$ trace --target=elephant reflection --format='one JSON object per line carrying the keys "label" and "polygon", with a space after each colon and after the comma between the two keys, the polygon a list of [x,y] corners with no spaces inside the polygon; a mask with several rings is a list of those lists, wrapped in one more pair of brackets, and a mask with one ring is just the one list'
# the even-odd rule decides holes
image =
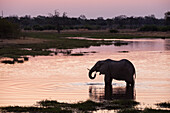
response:
{"label": "elephant reflection", "polygon": [[106,100],[121,99],[135,99],[136,97],[136,96],[135,92],[134,87],[130,86],[122,87],[116,87],[112,89],[112,86],[110,87],[101,88],[93,86],[90,86],[89,89],[89,95],[90,99],[98,100],[100,101],[105,99]]}

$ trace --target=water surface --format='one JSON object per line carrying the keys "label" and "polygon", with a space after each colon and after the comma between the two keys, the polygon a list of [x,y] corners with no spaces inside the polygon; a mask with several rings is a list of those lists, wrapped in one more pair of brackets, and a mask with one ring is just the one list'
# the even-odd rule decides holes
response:
{"label": "water surface", "polygon": [[[131,94],[126,89],[125,82],[113,80],[113,98],[132,98],[140,102],[144,105],[152,105],[156,103],[170,100],[170,67],[170,39],[122,39],[128,43],[128,45],[117,46],[113,45],[96,47],[84,48],[78,49],[74,49],[73,52],[82,52],[95,51],[98,53],[89,53],[82,56],[45,56],[31,57],[29,61],[22,64],[16,64],[12,65],[6,64],[0,64],[0,106],[15,105],[22,105],[26,106],[35,104],[37,100],[38,101],[45,99],[52,99],[63,102],[71,102],[84,101],[88,99],[97,100],[99,101],[103,99],[104,93],[104,76],[98,75],[95,80],[90,80],[88,77],[88,72],[87,68],[91,68],[98,60],[113,59],[115,60],[126,59],[130,60],[134,65],[136,69],[137,78],[136,79],[136,85],[134,90]],[[125,51],[127,52],[120,52]]]}

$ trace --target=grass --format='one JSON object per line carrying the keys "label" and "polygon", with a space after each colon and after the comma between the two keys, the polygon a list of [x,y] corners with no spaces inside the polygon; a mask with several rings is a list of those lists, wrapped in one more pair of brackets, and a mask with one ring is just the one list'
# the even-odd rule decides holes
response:
{"label": "grass", "polygon": [[[55,32],[44,32],[46,31],[40,32],[23,32],[22,35],[25,36],[33,36],[33,35],[37,37],[45,39],[44,38],[47,36],[40,36],[39,33],[49,35],[48,39],[53,39],[54,37],[53,37],[54,35],[55,37],[55,38],[64,37],[85,37],[92,38],[109,39],[123,39],[140,38],[170,38],[170,34],[167,32],[139,32],[136,30],[120,30],[120,32],[118,33],[110,33],[109,31],[105,30],[93,30],[91,31],[64,31],[59,34]],[[52,37],[52,33],[53,35]]]}
{"label": "grass", "polygon": [[[87,113],[85,112],[90,112],[98,110],[117,110],[118,113],[170,113],[170,110],[154,109],[150,108],[146,108],[142,110],[140,110],[137,108],[134,107],[139,104],[141,104],[140,103],[133,100],[116,100],[101,102],[96,102],[89,100],[83,102],[73,103],[68,103],[58,102],[55,100],[44,100],[37,102],[36,108],[35,106],[27,107],[16,106],[0,107],[0,110],[3,112],[38,112],[53,113],[51,112],[60,113],[69,113],[78,112],[82,112]],[[161,103],[160,103],[158,104],[163,104]],[[167,105],[167,102],[166,103]]]}
{"label": "grass", "polygon": [[100,107],[104,105],[101,103],[94,102],[90,100],[88,100],[84,102],[79,102],[75,104],[69,104],[70,107],[73,108],[77,109],[81,111],[95,111],[99,108],[97,107]]}
{"label": "grass", "polygon": [[[121,109],[127,107],[132,107],[138,104],[138,102],[132,101],[130,99],[128,103],[128,99],[126,102],[123,102],[121,99],[119,102],[119,100],[108,102],[96,102],[89,100],[88,100],[84,102],[72,103],[66,103],[58,102],[54,100],[44,100],[37,102],[37,107],[27,107],[15,106],[1,107],[0,109],[5,112],[44,112],[48,113],[53,112],[73,112],[77,111],[82,112],[88,112],[95,111],[99,109],[106,109],[110,110],[117,109]],[[122,106],[118,108],[117,108],[118,106]],[[111,106],[112,106],[112,108],[108,107]],[[130,103],[130,106],[129,105]]]}

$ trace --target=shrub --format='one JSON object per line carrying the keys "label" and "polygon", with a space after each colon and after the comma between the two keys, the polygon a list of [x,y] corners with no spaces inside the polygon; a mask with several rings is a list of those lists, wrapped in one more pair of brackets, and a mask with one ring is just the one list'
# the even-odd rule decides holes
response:
{"label": "shrub", "polygon": [[33,28],[33,30],[43,31],[44,30],[43,27],[42,27],[38,25],[34,25]]}
{"label": "shrub", "polygon": [[44,30],[55,30],[57,28],[53,25],[47,25],[43,26]]}
{"label": "shrub", "polygon": [[18,38],[20,34],[20,29],[19,25],[18,25],[14,23],[12,23],[4,19],[0,19],[0,38],[9,38],[7,39],[12,38]]}
{"label": "shrub", "polygon": [[24,30],[31,30],[31,27],[25,27]]}

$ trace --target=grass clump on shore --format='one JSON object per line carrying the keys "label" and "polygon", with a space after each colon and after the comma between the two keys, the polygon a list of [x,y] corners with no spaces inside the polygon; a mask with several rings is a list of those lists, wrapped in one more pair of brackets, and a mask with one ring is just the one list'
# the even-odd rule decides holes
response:
{"label": "grass clump on shore", "polygon": [[33,106],[29,107],[13,106],[4,107],[0,107],[0,110],[3,112],[42,112],[49,113],[53,112],[58,113],[66,113],[83,112],[90,112],[98,110],[117,110],[118,113],[170,113],[170,110],[154,109],[150,108],[146,108],[142,110],[134,107],[139,104],[141,104],[140,103],[133,100],[116,100],[100,102],[95,102],[90,100],[84,101],[86,102],[71,103],[67,103],[59,102],[55,100],[43,100],[38,102],[37,101],[37,105],[32,107]]}
{"label": "grass clump on shore", "polygon": [[170,102],[164,102],[156,104],[157,105],[161,107],[168,108],[170,108]]}
{"label": "grass clump on shore", "polygon": [[101,107],[103,104],[102,103],[98,103],[90,100],[88,100],[84,102],[80,102],[73,104],[69,104],[70,107],[73,108],[77,109],[81,111],[95,111],[99,108],[97,107]]}
{"label": "grass clump on shore", "polygon": [[[84,101],[86,102],[70,103],[66,103],[58,102],[55,100],[43,100],[38,102],[37,103],[36,107],[27,107],[15,106],[1,107],[0,109],[4,112],[44,112],[48,113],[53,112],[60,113],[64,112],[68,113],[77,111],[78,112],[88,112],[95,111],[100,109],[115,110],[115,109],[117,110],[125,108],[128,106],[129,107],[133,107],[134,106],[139,102],[131,101],[129,99],[129,103],[128,100],[125,102],[122,101],[124,100],[119,100],[108,102],[95,102],[90,100]],[[129,105],[130,103],[130,106]],[[110,107],[111,106],[113,107]]]}

